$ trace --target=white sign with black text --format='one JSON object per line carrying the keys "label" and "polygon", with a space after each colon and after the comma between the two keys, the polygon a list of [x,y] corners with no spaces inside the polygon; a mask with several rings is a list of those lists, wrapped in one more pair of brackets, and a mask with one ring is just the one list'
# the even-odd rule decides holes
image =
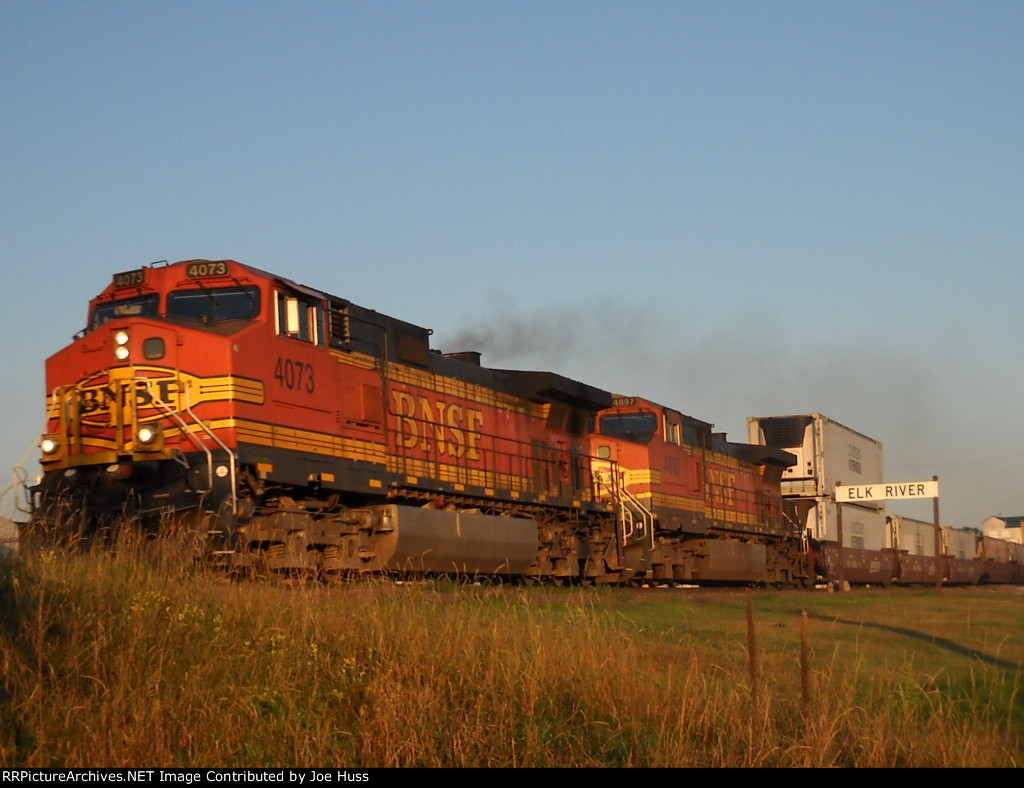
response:
{"label": "white sign with black text", "polygon": [[836,503],[865,503],[883,500],[893,499],[937,498],[939,494],[937,480],[894,483],[885,483],[849,486],[837,486],[835,495]]}

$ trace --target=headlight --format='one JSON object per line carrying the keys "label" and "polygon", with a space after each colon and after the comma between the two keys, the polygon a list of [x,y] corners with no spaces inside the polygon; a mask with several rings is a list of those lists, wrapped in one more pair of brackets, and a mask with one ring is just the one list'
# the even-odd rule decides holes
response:
{"label": "headlight", "polygon": [[128,344],[130,336],[127,330],[118,330],[114,335],[114,339],[116,346],[114,352],[115,357],[122,362],[127,359],[130,353]]}
{"label": "headlight", "polygon": [[135,432],[134,446],[133,447],[135,451],[146,452],[150,452],[162,450],[164,445],[164,441],[160,425],[151,423],[138,426]]}
{"label": "headlight", "polygon": [[59,443],[55,438],[49,437],[44,437],[40,443],[40,447],[43,453],[47,455],[55,453],[59,447]]}

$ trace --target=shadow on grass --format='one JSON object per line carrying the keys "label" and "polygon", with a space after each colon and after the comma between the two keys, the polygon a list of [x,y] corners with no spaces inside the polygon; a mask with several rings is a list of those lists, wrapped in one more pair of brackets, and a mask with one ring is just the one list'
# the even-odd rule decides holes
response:
{"label": "shadow on grass", "polygon": [[964,646],[953,641],[943,638],[937,638],[931,635],[904,627],[896,627],[878,623],[846,620],[827,615],[808,613],[809,618],[858,627],[869,627],[901,635],[926,642],[947,650],[952,653],[976,659],[986,664],[1009,670],[1020,670],[1023,666],[1018,663],[998,658]]}

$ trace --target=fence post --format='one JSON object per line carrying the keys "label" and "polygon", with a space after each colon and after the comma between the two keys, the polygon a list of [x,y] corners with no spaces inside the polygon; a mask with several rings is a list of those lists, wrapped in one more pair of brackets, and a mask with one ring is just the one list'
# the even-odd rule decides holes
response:
{"label": "fence post", "polygon": [[748,587],[747,592],[747,619],[748,641],[748,655],[751,686],[751,694],[752,700],[756,702],[758,691],[758,671],[756,649],[753,609],[753,592],[752,588]]}

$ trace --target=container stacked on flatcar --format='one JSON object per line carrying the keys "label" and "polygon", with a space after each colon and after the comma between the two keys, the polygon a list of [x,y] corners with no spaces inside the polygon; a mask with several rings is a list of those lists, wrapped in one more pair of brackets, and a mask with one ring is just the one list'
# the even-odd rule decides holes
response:
{"label": "container stacked on flatcar", "polygon": [[[794,454],[798,461],[783,473],[782,486],[785,512],[810,536],[810,552],[818,579],[834,583],[840,579],[856,584],[929,584],[936,583],[961,584],[1021,582],[1020,557],[1009,542],[992,537],[983,538],[973,529],[942,527],[936,532],[935,524],[895,515],[887,515],[882,502],[863,505],[844,503],[840,511],[835,501],[836,485],[866,485],[883,483],[883,445],[818,413],[793,416],[748,418],[748,439],[754,442],[780,447]],[[842,549],[837,535],[842,522]]]}
{"label": "container stacked on flatcar", "polygon": [[1024,583],[1024,544],[1017,542],[1008,542],[1010,552],[1011,562],[1014,565],[1013,582],[1019,584]]}
{"label": "container stacked on flatcar", "polygon": [[710,426],[647,402],[613,403],[610,393],[552,373],[482,368],[477,353],[443,355],[429,348],[429,331],[232,260],[194,260],[121,272],[90,305],[86,331],[47,361],[48,431],[42,442],[43,479],[32,490],[34,513],[29,535],[95,533],[130,516],[147,526],[182,521],[209,539],[205,549],[228,565],[341,574],[386,571],[481,573],[549,579],[614,581],[651,577],[737,582],[799,576],[799,547],[781,517],[780,473],[793,458],[783,452],[731,443],[710,433]]}
{"label": "container stacked on flatcar", "polygon": [[[992,564],[1000,562],[1011,564],[1012,583],[1024,583],[1024,518],[1017,516],[1004,516],[1000,515],[988,518],[982,523],[983,547],[986,562]],[[1008,570],[991,566],[986,568],[986,577],[1004,577]]]}
{"label": "container stacked on flatcar", "polygon": [[815,414],[748,418],[748,441],[754,443],[777,447],[796,455],[797,462],[784,472],[781,485],[786,515],[810,538],[818,576],[832,581],[840,576],[839,563],[841,559],[844,579],[852,583],[890,583],[896,576],[896,556],[884,510],[880,504],[854,505],[844,504],[842,514],[842,551],[838,539],[839,520],[835,498],[836,485],[880,484],[883,480],[883,444],[816,412]]}
{"label": "container stacked on flatcar", "polygon": [[1014,559],[1012,545],[1007,541],[988,536],[978,536],[978,557],[982,564],[982,577],[985,582],[996,584],[1007,584],[1016,582],[1017,569]]}
{"label": "container stacked on flatcar", "polygon": [[942,531],[942,539],[946,562],[946,575],[945,582],[953,584],[978,584],[984,576],[984,563],[980,552],[979,535],[976,531],[943,526]]}
{"label": "container stacked on flatcar", "polygon": [[940,580],[946,584],[976,584],[980,582],[1014,583],[1014,569],[1008,544],[1004,540],[983,538],[976,530],[943,526],[936,531],[935,524],[893,514],[889,519],[898,556],[898,582],[902,584],[933,584]]}
{"label": "container stacked on flatcar", "polygon": [[898,570],[897,574],[898,582],[905,584],[934,584],[948,576],[945,554],[942,544],[942,532],[936,533],[935,524],[903,516],[891,515],[888,517],[897,553]]}

